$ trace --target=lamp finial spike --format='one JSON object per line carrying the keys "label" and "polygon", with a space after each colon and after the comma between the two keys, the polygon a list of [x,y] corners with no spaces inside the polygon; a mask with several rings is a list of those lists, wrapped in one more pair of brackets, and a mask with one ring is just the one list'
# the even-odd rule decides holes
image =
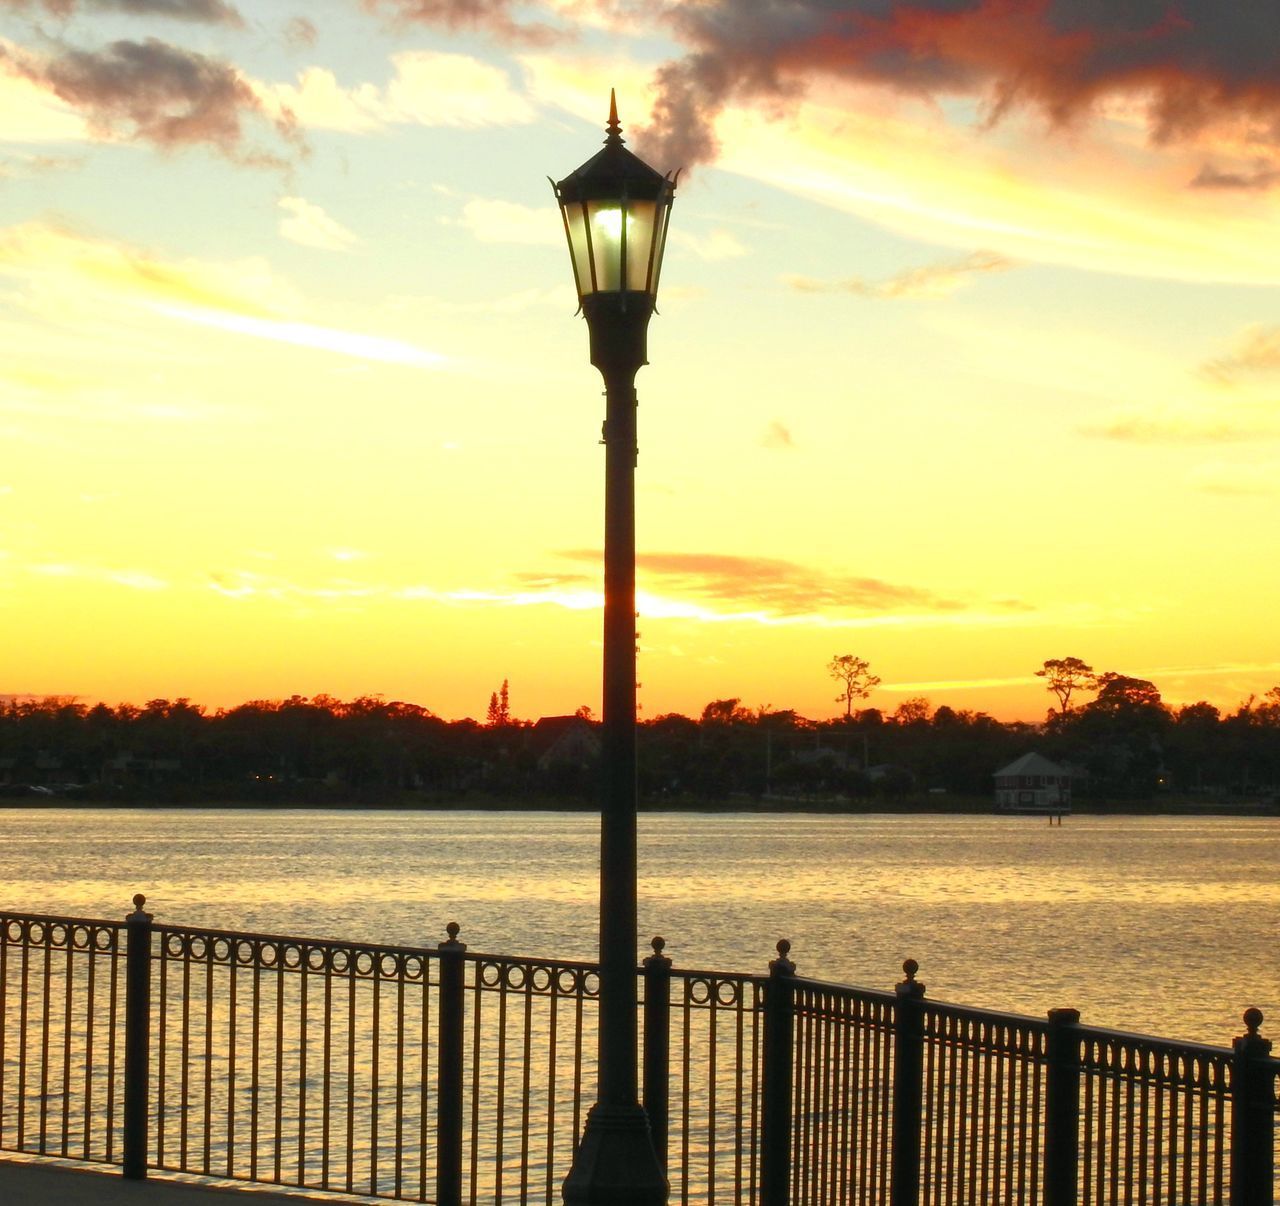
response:
{"label": "lamp finial spike", "polygon": [[625,141],[621,137],[621,128],[617,114],[616,91],[611,88],[610,101],[610,110],[608,124],[606,128],[608,135],[605,144],[620,144]]}

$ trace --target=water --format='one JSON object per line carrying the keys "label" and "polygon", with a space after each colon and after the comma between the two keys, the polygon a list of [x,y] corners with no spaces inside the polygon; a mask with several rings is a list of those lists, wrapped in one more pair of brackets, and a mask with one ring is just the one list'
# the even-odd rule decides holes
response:
{"label": "water", "polygon": [[[1256,1004],[1280,1026],[1280,965],[1271,946],[1280,900],[1280,819],[1072,817],[1060,829],[1035,818],[994,817],[648,814],[639,824],[641,940],[660,932],[678,966],[763,972],[779,937],[789,938],[800,974],[873,987],[891,988],[906,956],[917,958],[931,998],[1041,1015],[1051,1006],[1075,1006],[1086,1022],[1223,1045],[1240,1032],[1242,1009]],[[0,910],[120,918],[141,890],[158,921],[415,945],[438,942],[453,919],[473,950],[593,958],[596,939],[597,819],[571,813],[209,810],[6,810],[0,814]]]}

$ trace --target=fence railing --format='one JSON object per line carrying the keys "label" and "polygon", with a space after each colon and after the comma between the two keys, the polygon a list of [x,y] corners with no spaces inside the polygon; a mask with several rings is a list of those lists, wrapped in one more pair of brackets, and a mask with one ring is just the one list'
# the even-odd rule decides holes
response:
{"label": "fence railing", "polygon": [[[124,922],[0,913],[0,1150],[120,1166],[127,1177],[158,1170],[415,1202],[556,1203],[594,1090],[598,983],[594,964],[470,953],[453,925],[437,948],[410,948],[175,926],[153,921],[140,897]],[[1258,1032],[1262,1014],[1248,1010],[1245,1033],[1229,1050],[1084,1026],[1074,1010],[1055,1010],[1044,1020],[928,1000],[911,960],[894,992],[865,990],[798,977],[784,941],[766,976],[676,969],[657,940],[639,973],[644,1101],[674,1202],[900,1206],[1142,1204],[1261,1206],[1274,1200],[1278,1062]]]}

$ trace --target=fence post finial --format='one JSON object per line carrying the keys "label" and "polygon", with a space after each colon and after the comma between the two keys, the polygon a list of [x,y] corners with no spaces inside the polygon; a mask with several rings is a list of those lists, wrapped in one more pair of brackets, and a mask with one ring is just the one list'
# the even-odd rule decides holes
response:
{"label": "fence post finial", "polygon": [[785,938],[779,940],[776,945],[776,949],[778,957],[769,963],[770,975],[793,975],[796,969],[796,964],[788,958],[791,948],[791,942]]}
{"label": "fence post finial", "polygon": [[919,969],[919,963],[914,959],[908,958],[901,965],[906,978],[895,986],[897,991],[901,995],[906,994],[919,997],[925,994],[926,987],[923,982],[917,981],[916,976]]}

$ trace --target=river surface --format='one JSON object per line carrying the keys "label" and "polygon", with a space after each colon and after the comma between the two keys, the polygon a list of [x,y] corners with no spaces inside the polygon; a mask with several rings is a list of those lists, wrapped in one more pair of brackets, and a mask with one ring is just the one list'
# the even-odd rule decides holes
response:
{"label": "river surface", "polygon": [[[1241,1031],[1241,1011],[1257,1004],[1280,1031],[1280,963],[1274,946],[1280,913],[1280,819],[1073,817],[1057,828],[1036,817],[646,814],[639,821],[640,944],[659,932],[680,967],[764,972],[778,938],[788,938],[800,975],[879,988],[893,986],[905,957],[916,958],[930,997],[1042,1016],[1051,1006],[1075,1006],[1089,1023],[1223,1045]],[[218,810],[6,810],[0,813],[0,911],[121,918],[139,890],[160,922],[398,944],[434,945],[454,919],[472,950],[589,959],[595,957],[598,820],[573,813]]]}

